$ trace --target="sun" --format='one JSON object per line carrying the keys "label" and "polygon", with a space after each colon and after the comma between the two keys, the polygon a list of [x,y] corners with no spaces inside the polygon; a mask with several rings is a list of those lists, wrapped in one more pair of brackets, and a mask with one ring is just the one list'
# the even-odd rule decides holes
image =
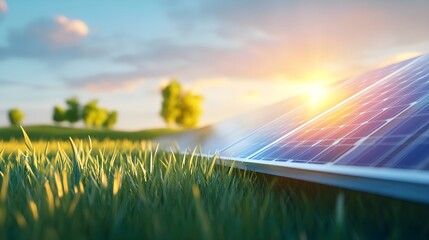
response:
{"label": "sun", "polygon": [[328,92],[326,86],[321,82],[313,82],[315,83],[311,83],[306,86],[305,93],[306,97],[311,105],[323,105],[323,104],[326,100],[328,96]]}

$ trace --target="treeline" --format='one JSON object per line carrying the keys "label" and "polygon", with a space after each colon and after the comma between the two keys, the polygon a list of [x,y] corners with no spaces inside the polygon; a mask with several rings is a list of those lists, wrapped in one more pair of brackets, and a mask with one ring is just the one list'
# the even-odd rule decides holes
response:
{"label": "treeline", "polygon": [[66,109],[58,105],[54,107],[53,116],[53,121],[58,124],[60,124],[63,122],[68,122],[72,125],[82,120],[86,127],[98,127],[111,128],[116,124],[118,116],[117,111],[110,111],[105,108],[99,107],[97,100],[91,101],[82,106],[79,102],[77,98],[71,98],[66,100]]}
{"label": "treeline", "polygon": [[[180,83],[173,79],[171,82],[161,89],[162,101],[160,115],[168,126],[179,126],[189,128],[197,126],[200,120],[202,113],[202,107],[203,97],[195,94],[190,91],[185,91]],[[86,127],[107,128],[111,128],[117,123],[118,117],[117,111],[107,109],[99,106],[97,100],[90,101],[82,106],[77,98],[70,98],[65,100],[65,107],[58,105],[53,108],[52,120],[57,124],[61,124],[67,121],[71,126],[82,120]],[[8,116],[11,124],[15,126],[21,124],[25,116],[21,110],[15,108],[9,110]]]}
{"label": "treeline", "polygon": [[[59,125],[67,121],[71,126],[82,120],[86,127],[96,127],[111,128],[117,123],[118,115],[117,111],[109,110],[105,108],[99,107],[97,100],[93,100],[89,102],[82,106],[79,102],[77,98],[70,98],[65,101],[67,107],[63,107],[58,105],[54,107],[53,112],[52,118],[55,123]],[[20,109],[14,108],[9,110],[8,115],[9,121],[12,126],[16,126],[21,125],[25,117],[25,115]]]}

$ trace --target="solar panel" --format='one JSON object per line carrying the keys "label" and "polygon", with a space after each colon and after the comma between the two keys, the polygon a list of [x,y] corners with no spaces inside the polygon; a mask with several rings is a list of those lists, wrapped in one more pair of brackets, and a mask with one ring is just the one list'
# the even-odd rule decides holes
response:
{"label": "solar panel", "polygon": [[298,97],[281,102],[272,106],[237,117],[216,125],[184,134],[177,139],[179,145],[183,149],[200,144],[203,154],[210,156],[217,154],[228,163],[235,162],[235,166],[261,172],[372,192],[417,201],[429,202],[429,55],[424,55],[419,57],[376,70],[330,86],[332,95],[324,105],[314,108],[307,102]]}

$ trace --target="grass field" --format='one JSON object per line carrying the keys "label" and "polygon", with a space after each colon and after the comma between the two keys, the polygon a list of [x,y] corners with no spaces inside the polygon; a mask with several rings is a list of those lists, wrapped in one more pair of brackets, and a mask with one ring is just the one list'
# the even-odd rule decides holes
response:
{"label": "grass field", "polygon": [[[87,138],[89,135],[93,139],[103,140],[101,139],[125,139],[138,141],[140,140],[151,139],[162,135],[174,133],[181,131],[180,129],[170,129],[166,128],[162,129],[153,129],[131,132],[101,129],[83,128],[76,128],[45,125],[37,125],[35,126],[25,126],[26,131],[32,140],[68,140],[69,137],[78,138]],[[20,127],[0,127],[0,140],[22,139],[22,133]]]}
{"label": "grass field", "polygon": [[86,138],[81,141],[36,141],[24,140],[0,141],[0,238],[19,239],[130,239],[134,238],[181,239],[286,239],[426,239],[429,235],[429,206],[288,179],[263,175],[214,164],[214,160],[198,156],[198,154],[183,156],[173,152],[164,152],[157,149],[156,145],[148,141],[112,140],[93,140]]}

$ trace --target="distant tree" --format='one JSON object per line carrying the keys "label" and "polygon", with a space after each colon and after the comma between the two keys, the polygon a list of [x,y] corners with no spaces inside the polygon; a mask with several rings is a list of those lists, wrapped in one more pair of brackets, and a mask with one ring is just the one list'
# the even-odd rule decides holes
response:
{"label": "distant tree", "polygon": [[87,127],[103,127],[110,128],[116,123],[117,119],[117,112],[115,111],[110,112],[106,109],[104,108],[100,108],[97,101],[93,100],[84,105],[82,112],[82,118],[84,122]]}
{"label": "distant tree", "polygon": [[77,98],[71,98],[66,100],[66,103],[68,107],[66,111],[66,120],[72,125],[80,120],[80,106],[79,102]]}
{"label": "distant tree", "polygon": [[11,125],[16,126],[21,124],[25,116],[23,112],[21,110],[14,108],[15,109],[10,109],[8,113],[9,120]]}
{"label": "distant tree", "polygon": [[54,109],[53,118],[54,122],[59,123],[60,123],[66,120],[66,110],[64,109],[60,106],[55,106]]}
{"label": "distant tree", "polygon": [[108,113],[108,116],[106,120],[103,124],[103,127],[107,128],[111,128],[116,124],[117,120],[117,111],[112,111]]}
{"label": "distant tree", "polygon": [[82,112],[82,118],[85,124],[85,126],[90,127],[94,127],[97,116],[97,111],[99,110],[98,103],[96,100],[94,100],[89,102],[85,105],[84,106]]}
{"label": "distant tree", "polygon": [[72,125],[82,119],[86,127],[100,127],[111,128],[116,124],[118,115],[116,111],[109,111],[104,108],[100,108],[97,100],[88,101],[82,108],[77,98],[71,98],[66,100],[67,108],[65,110],[59,106],[55,106],[54,111],[53,118],[55,122],[68,121]]}
{"label": "distant tree", "polygon": [[108,113],[107,109],[101,108],[100,108],[95,111],[95,116],[93,126],[96,127],[102,127],[105,122],[108,118]]}
{"label": "distant tree", "polygon": [[164,120],[168,125],[171,125],[175,123],[177,118],[180,114],[179,103],[181,95],[182,89],[181,85],[176,80],[172,80],[168,85],[163,88],[161,92],[163,98],[162,102],[162,106],[160,114]]}
{"label": "distant tree", "polygon": [[202,112],[202,103],[203,99],[201,96],[193,94],[190,92],[183,93],[181,85],[176,80],[172,80],[167,86],[163,88],[161,92],[163,99],[162,104],[161,115],[166,123],[170,125],[175,123],[184,127],[193,127],[197,125],[200,119]]}
{"label": "distant tree", "polygon": [[202,112],[202,103],[203,99],[202,96],[192,94],[191,92],[187,92],[180,98],[179,105],[180,113],[176,120],[176,123],[182,126],[187,127],[195,127],[198,123],[200,119]]}

